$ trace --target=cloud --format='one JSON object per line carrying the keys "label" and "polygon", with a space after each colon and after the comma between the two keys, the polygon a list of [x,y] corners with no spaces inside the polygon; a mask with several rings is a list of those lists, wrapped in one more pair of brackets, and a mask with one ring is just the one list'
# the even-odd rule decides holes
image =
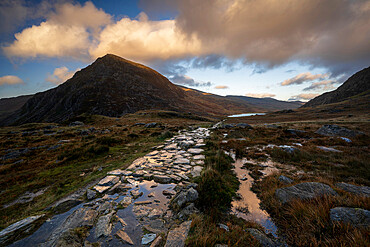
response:
{"label": "cloud", "polygon": [[176,84],[181,85],[189,86],[194,87],[208,87],[212,86],[212,83],[210,82],[204,82],[196,81],[192,78],[188,76],[184,75],[176,75],[169,77],[169,80]]}
{"label": "cloud", "polygon": [[228,89],[229,87],[225,85],[219,85],[215,86],[215,89]]}
{"label": "cloud", "polygon": [[306,101],[311,99],[319,95],[319,94],[310,93],[306,94],[303,93],[298,95],[292,96],[289,100],[289,101],[293,101],[300,100]]}
{"label": "cloud", "polygon": [[334,85],[334,84],[338,84],[338,82],[334,80],[322,80],[324,81],[315,82],[313,83],[309,86],[303,89],[305,91],[322,90],[330,90],[335,88]]}
{"label": "cloud", "polygon": [[[325,67],[334,76],[347,73],[347,75],[365,67],[370,63],[370,47],[367,43],[370,39],[370,1],[326,0],[277,1],[273,0],[225,0],[221,1],[207,0],[199,1],[192,0],[174,1],[169,7],[161,9],[165,12],[178,13],[175,19],[167,20],[150,20],[144,12],[134,19],[125,17],[113,22],[110,15],[95,7],[90,1],[83,5],[67,3],[55,5],[55,11],[48,14],[46,20],[39,25],[27,28],[15,35],[15,41],[3,48],[8,57],[70,57],[81,60],[94,59],[107,53],[113,53],[135,61],[151,63],[160,60],[175,60],[199,57],[193,61],[193,66],[220,68],[238,61],[255,66],[257,72],[292,62],[296,62],[313,67]],[[146,12],[161,12],[160,3],[168,3],[170,0],[155,0],[154,4],[147,0],[141,0]]]}
{"label": "cloud", "polygon": [[23,84],[25,82],[22,79],[16,76],[12,75],[8,75],[0,77],[0,86],[5,85]]}
{"label": "cloud", "polygon": [[314,75],[309,72],[305,72],[305,73],[298,74],[298,75],[292,78],[286,80],[282,82],[281,83],[282,86],[294,85],[298,85],[303,83],[306,82],[312,81],[314,80],[327,78],[330,75],[328,74],[318,74]]}
{"label": "cloud", "polygon": [[69,69],[65,67],[61,67],[55,69],[52,75],[48,75],[48,76],[46,79],[46,81],[53,83],[58,85],[66,81],[72,77],[78,69],[75,71],[69,71]]}
{"label": "cloud", "polygon": [[[25,29],[21,32],[15,34],[15,40],[12,44],[2,47],[6,55],[9,57],[33,58],[40,57],[70,57],[79,60],[87,60],[91,58],[88,52],[89,47],[93,46],[92,35],[97,31],[99,27],[110,23],[110,16],[103,11],[96,9],[94,5],[90,2],[86,2],[84,6],[78,4],[74,5],[68,3],[55,5],[56,11],[49,13],[47,20],[31,27]],[[89,32],[90,28],[93,32]]]}
{"label": "cloud", "polygon": [[268,93],[260,93],[262,94],[254,93],[249,93],[245,94],[245,96],[257,98],[271,98],[277,95],[274,94]]}

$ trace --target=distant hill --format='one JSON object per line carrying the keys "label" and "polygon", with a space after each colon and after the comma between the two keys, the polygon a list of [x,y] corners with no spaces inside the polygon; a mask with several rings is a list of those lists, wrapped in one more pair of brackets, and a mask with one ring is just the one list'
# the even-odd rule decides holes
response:
{"label": "distant hill", "polygon": [[316,97],[305,104],[301,107],[313,107],[321,105],[331,104],[341,102],[355,96],[365,96],[370,94],[370,66],[358,72],[353,75],[348,79],[339,87],[335,91],[328,92]]}
{"label": "distant hill", "polygon": [[288,109],[295,109],[301,107],[304,103],[300,101],[282,101],[271,98],[258,98],[243,96],[239,96],[229,95],[225,98],[236,100],[234,101],[246,102],[257,107],[264,109],[264,111],[276,111]]}
{"label": "distant hill", "polygon": [[0,101],[0,121],[13,112],[21,108],[29,99],[33,97],[33,95],[23,95],[21,96],[14,97],[8,98],[1,98]]}
{"label": "distant hill", "polygon": [[142,110],[168,110],[182,112],[189,112],[200,115],[209,116],[224,116],[241,113],[252,112],[263,112],[296,107],[293,103],[282,102],[272,99],[255,99],[254,103],[252,97],[247,100],[231,97],[225,97],[195,90],[173,84],[165,77],[151,68],[108,53],[103,57],[99,58],[93,63],[80,71],[76,72],[73,77],[57,87],[34,95],[25,102],[23,106],[1,121],[1,125],[13,125],[34,122],[62,122],[85,113],[117,117]]}

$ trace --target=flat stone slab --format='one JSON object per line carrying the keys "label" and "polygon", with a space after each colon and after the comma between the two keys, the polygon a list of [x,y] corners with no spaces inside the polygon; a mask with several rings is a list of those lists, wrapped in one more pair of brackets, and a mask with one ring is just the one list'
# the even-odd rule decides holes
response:
{"label": "flat stone slab", "polygon": [[164,147],[164,150],[173,150],[177,149],[177,144],[175,143],[173,144],[171,144]]}
{"label": "flat stone slab", "polygon": [[335,185],[336,187],[348,192],[349,192],[362,196],[370,197],[370,187],[366,186],[359,186],[346,183],[342,183],[344,182],[340,183],[336,183]]}
{"label": "flat stone slab", "polygon": [[185,221],[187,222],[183,222],[179,227],[174,229],[169,232],[167,238],[166,242],[165,247],[181,247],[185,246],[185,241],[187,237],[190,228],[191,222],[192,221]]}
{"label": "flat stone slab", "polygon": [[204,160],[205,158],[205,156],[203,155],[196,155],[192,158],[195,160]]}
{"label": "flat stone slab", "polygon": [[291,200],[300,199],[312,199],[316,197],[327,195],[332,195],[334,196],[338,194],[329,186],[325,184],[316,182],[306,182],[304,183],[299,184],[292,186],[278,189],[275,191],[275,195],[279,200],[280,202],[285,203],[293,201]]}
{"label": "flat stone slab", "polygon": [[124,174],[125,172],[125,171],[120,169],[116,169],[116,170],[111,171],[106,174],[111,175],[119,176]]}
{"label": "flat stone slab", "polygon": [[119,177],[115,176],[106,176],[106,177],[99,181],[98,185],[103,186],[112,186],[117,183],[120,179]]}
{"label": "flat stone slab", "polygon": [[32,227],[32,223],[44,216],[44,214],[41,215],[33,216],[26,218],[11,225],[6,228],[0,232],[0,243],[1,245],[5,243],[8,239],[13,237],[15,233],[16,234],[17,234],[21,231],[27,231],[31,229]]}
{"label": "flat stone slab", "polygon": [[179,158],[177,159],[172,163],[176,165],[183,164],[190,164],[190,163],[189,159],[183,158]]}
{"label": "flat stone slab", "polygon": [[200,148],[191,148],[187,150],[188,153],[195,154],[195,155],[198,154],[202,153],[204,150]]}
{"label": "flat stone slab", "polygon": [[358,208],[341,207],[337,207],[330,210],[330,220],[333,222],[341,222],[350,224],[356,227],[366,227],[370,226],[370,211],[364,209]]}
{"label": "flat stone slab", "polygon": [[172,179],[168,176],[162,175],[153,175],[153,180],[158,183],[166,184],[171,182]]}
{"label": "flat stone slab", "polygon": [[97,185],[93,187],[94,189],[100,193],[104,193],[106,191],[111,187],[109,186],[103,186]]}

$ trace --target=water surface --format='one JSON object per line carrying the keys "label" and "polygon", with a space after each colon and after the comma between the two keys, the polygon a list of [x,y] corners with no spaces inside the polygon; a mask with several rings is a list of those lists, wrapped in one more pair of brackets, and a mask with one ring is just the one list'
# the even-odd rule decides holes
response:
{"label": "water surface", "polygon": [[267,113],[242,113],[244,114],[239,114],[227,116],[230,117],[244,117],[251,116],[260,115],[264,115]]}

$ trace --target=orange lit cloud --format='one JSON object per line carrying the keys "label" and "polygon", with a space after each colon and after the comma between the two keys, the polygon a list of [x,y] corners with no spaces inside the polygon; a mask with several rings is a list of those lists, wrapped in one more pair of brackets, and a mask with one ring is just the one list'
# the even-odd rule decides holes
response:
{"label": "orange lit cloud", "polygon": [[225,85],[219,85],[214,87],[216,88],[214,89],[228,89],[229,87]]}
{"label": "orange lit cloud", "polygon": [[25,82],[22,79],[16,76],[12,75],[8,75],[0,77],[0,86],[3,85],[7,85],[22,84]]}
{"label": "orange lit cloud", "polygon": [[46,79],[46,81],[51,82],[58,85],[66,81],[72,77],[75,73],[77,71],[69,71],[69,69],[65,67],[61,67],[55,69],[52,75],[49,75]]}
{"label": "orange lit cloud", "polygon": [[320,94],[309,93],[311,94],[299,94],[291,97],[289,100],[301,100],[306,101],[311,99],[319,95]]}
{"label": "orange lit cloud", "polygon": [[249,93],[245,94],[245,96],[259,98],[270,98],[276,96],[275,94],[267,93],[255,94],[257,93]]}
{"label": "orange lit cloud", "polygon": [[313,81],[314,80],[327,78],[330,75],[328,74],[318,74],[314,75],[309,72],[305,72],[305,73],[298,74],[298,75],[292,78],[286,80],[281,83],[282,86],[295,85],[301,84],[305,82]]}

